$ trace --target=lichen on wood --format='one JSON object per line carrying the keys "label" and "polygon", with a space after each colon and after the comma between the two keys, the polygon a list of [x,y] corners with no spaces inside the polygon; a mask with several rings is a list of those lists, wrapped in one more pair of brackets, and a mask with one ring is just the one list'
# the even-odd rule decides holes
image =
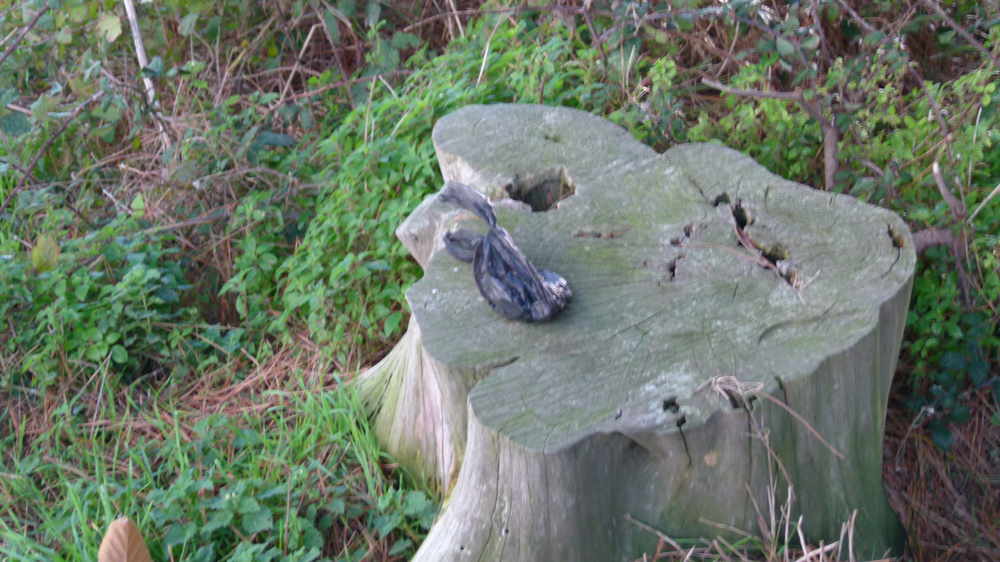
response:
{"label": "lichen on wood", "polygon": [[[423,560],[463,559],[471,553],[499,560],[630,559],[651,537],[624,520],[627,514],[680,537],[718,534],[720,524],[754,532],[754,505],[764,505],[774,462],[781,462],[811,537],[835,541],[842,523],[858,508],[858,553],[875,555],[898,547],[900,529],[881,488],[881,442],[887,395],[899,349],[915,260],[906,225],[897,215],[843,195],[822,192],[776,177],[744,154],[712,144],[679,145],[659,155],[606,120],[572,109],[525,105],[470,106],[443,118],[434,129],[434,141],[445,179],[466,183],[494,198],[533,192],[533,204],[498,209],[498,217],[533,263],[567,277],[575,299],[555,320],[544,324],[513,323],[491,312],[465,268],[439,247],[443,233],[475,222],[429,197],[396,232],[424,268],[424,277],[406,293],[412,313],[410,330],[389,357],[361,378],[381,439],[400,460],[450,494],[445,509],[417,557]],[[735,394],[719,381],[732,381],[766,400]],[[750,436],[751,421],[768,437],[768,448]],[[547,208],[536,201],[554,201],[553,193],[568,197]]]}

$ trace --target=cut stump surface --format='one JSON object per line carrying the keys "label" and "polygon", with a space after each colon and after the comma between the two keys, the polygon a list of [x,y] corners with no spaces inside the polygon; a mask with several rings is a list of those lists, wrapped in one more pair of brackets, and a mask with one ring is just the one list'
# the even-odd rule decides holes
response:
{"label": "cut stump surface", "polygon": [[524,105],[467,106],[439,121],[433,137],[445,179],[466,183],[494,198],[508,193],[531,206],[498,208],[498,221],[536,266],[557,272],[569,281],[575,297],[558,318],[540,325],[507,321],[491,310],[479,294],[469,266],[438,250],[442,232],[458,226],[483,230],[475,220],[429,198],[397,232],[426,271],[406,295],[412,312],[410,331],[397,349],[362,380],[384,442],[407,464],[451,492],[446,507],[417,556],[421,560],[630,560],[657,539],[628,520],[640,520],[677,538],[723,534],[721,525],[759,534],[757,512],[794,489],[794,512],[804,514],[806,536],[829,542],[839,537],[842,524],[858,509],[855,549],[861,557],[900,547],[900,529],[881,488],[881,447],[887,394],[898,355],[915,262],[908,229],[899,216],[850,197],[820,191],[776,177],[744,154],[713,144],[679,145],[659,155],[606,120],[571,109]]}

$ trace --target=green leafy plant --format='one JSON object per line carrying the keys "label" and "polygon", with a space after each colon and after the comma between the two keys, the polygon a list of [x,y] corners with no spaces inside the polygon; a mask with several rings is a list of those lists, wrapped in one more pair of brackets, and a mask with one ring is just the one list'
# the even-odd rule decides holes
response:
{"label": "green leafy plant", "polygon": [[[380,541],[391,556],[410,557],[430,526],[438,508],[424,491],[406,488],[384,476],[380,469],[381,455],[352,392],[346,389],[323,390],[302,386],[300,395],[280,405],[270,418],[215,414],[171,422],[139,413],[148,429],[163,438],[149,441],[111,432],[84,430],[69,417],[57,422],[41,440],[61,443],[60,448],[45,452],[18,447],[24,437],[6,433],[0,442],[6,449],[4,462],[17,475],[0,483],[0,492],[17,500],[0,521],[0,551],[8,556],[62,560],[91,559],[106,524],[124,514],[137,524],[155,558],[194,560],[362,560],[369,554],[370,542],[354,531],[364,525],[376,531],[370,539]],[[126,472],[115,471],[118,462],[131,468]],[[135,415],[127,409],[118,416]],[[86,472],[65,468],[82,466]]]}
{"label": "green leafy plant", "polygon": [[[19,253],[0,262],[0,314],[22,327],[1,342],[7,352],[21,357],[20,371],[4,373],[4,382],[9,383],[27,374],[29,379],[21,382],[43,390],[57,380],[60,375],[72,376],[81,369],[106,367],[130,377],[161,370],[168,372],[189,365],[208,365],[207,357],[196,359],[197,354],[211,355],[213,347],[197,338],[205,332],[194,309],[183,305],[182,300],[188,288],[181,263],[174,258],[177,250],[166,246],[164,237],[138,231],[133,221],[125,218],[82,238],[66,240],[60,247],[51,235],[40,235],[30,255]],[[231,353],[238,342],[233,333],[212,343]]]}

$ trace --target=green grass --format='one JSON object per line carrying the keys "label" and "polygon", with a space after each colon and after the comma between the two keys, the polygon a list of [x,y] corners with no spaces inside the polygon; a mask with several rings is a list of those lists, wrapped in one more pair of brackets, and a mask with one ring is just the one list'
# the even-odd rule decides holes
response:
{"label": "green grass", "polygon": [[[386,461],[372,435],[353,391],[343,386],[317,387],[302,373],[284,382],[282,390],[268,391],[235,409],[222,403],[210,413],[176,408],[168,401],[140,407],[116,397],[135,391],[115,384],[106,371],[95,376],[89,386],[52,412],[51,423],[40,435],[12,434],[0,440],[4,455],[0,492],[0,553],[12,560],[92,560],[107,525],[118,516],[129,516],[144,533],[154,557],[190,560],[269,560],[360,559],[370,550],[361,529],[393,555],[407,555],[428,528],[437,508],[423,491],[410,489],[400,472],[388,478],[384,471]],[[11,416],[24,414],[16,408],[1,413],[0,424],[9,425]],[[101,404],[99,411],[91,412],[91,403]]]}

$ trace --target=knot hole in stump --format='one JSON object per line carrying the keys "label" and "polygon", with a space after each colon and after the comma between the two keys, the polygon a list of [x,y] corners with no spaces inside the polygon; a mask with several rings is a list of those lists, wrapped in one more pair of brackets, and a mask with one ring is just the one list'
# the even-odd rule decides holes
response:
{"label": "knot hole in stump", "polygon": [[575,194],[575,186],[565,167],[557,167],[530,174],[516,174],[511,182],[504,187],[510,198],[528,204],[534,212],[548,211],[555,207],[559,201]]}

